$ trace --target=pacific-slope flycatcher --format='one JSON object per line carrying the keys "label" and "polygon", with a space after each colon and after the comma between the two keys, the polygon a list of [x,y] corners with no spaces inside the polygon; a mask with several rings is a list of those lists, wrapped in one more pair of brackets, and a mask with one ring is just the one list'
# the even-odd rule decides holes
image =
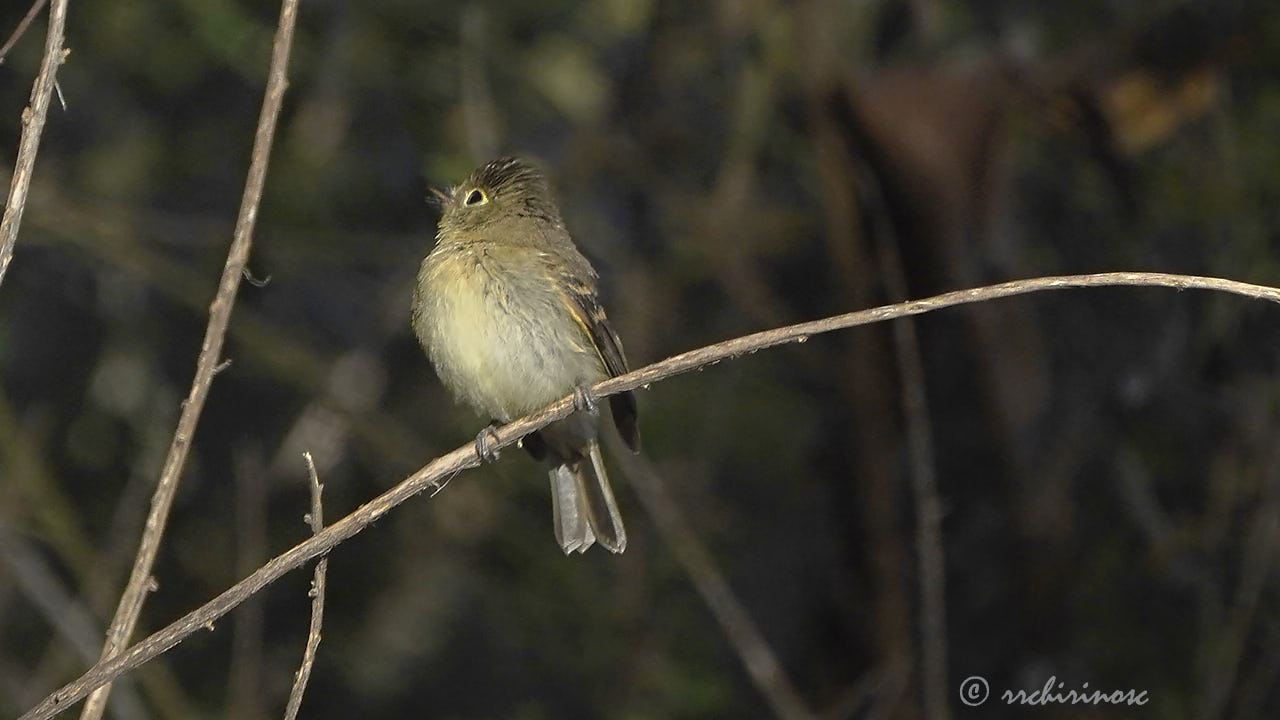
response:
{"label": "pacific-slope flycatcher", "polygon": [[[594,404],[585,388],[628,370],[622,347],[598,300],[596,272],[574,245],[543,176],[536,168],[517,158],[503,158],[481,167],[447,193],[441,193],[443,208],[435,246],[421,266],[413,303],[412,326],[445,385],[480,412],[498,421],[509,423],[573,392],[578,409],[567,418],[525,438],[523,444],[535,458],[549,461],[556,538],[565,553],[583,552],[596,541],[615,553],[624,551],[627,537],[601,458]],[[624,440],[633,451],[639,448],[636,402],[631,392],[610,397],[611,415]],[[484,455],[487,431],[477,436],[477,449]]]}

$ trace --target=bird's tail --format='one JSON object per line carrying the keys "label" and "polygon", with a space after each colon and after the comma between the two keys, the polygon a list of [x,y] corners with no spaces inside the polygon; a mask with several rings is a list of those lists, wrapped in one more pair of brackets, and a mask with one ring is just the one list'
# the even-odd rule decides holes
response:
{"label": "bird's tail", "polygon": [[591,439],[586,456],[554,467],[549,471],[556,538],[565,553],[584,552],[596,541],[613,553],[622,553],[626,545],[626,532],[605,469],[597,439]]}

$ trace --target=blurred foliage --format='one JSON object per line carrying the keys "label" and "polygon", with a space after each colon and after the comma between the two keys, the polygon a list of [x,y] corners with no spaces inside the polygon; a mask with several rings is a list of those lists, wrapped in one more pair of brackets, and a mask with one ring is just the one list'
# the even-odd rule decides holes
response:
{"label": "blurred foliage", "polygon": [[[1018,3],[598,0],[515,3],[306,0],[250,266],[266,286],[242,285],[225,354],[234,363],[213,383],[136,639],[172,621],[307,535],[304,449],[320,464],[328,519],[341,517],[440,453],[470,440],[482,422],[444,393],[407,327],[411,284],[435,228],[427,184],[446,185],[500,152],[530,155],[547,168],[574,236],[601,272],[609,311],[635,365],[753,330],[894,300],[882,248],[897,250],[910,296],[1018,277],[1120,269],[1186,272],[1280,285],[1280,7],[1257,1]],[[994,690],[1040,687],[1051,674],[1073,686],[1147,689],[1152,716],[1258,718],[1280,712],[1280,380],[1280,324],[1276,308],[1232,297],[1125,287],[1020,298],[918,318],[941,498],[947,585],[948,700],[965,676],[986,675]],[[89,665],[114,608],[193,366],[241,195],[278,7],[238,0],[72,2],[60,85],[68,106],[51,110],[16,255],[0,293],[0,715],[16,715]],[[303,712],[308,717],[717,718],[770,716],[731,647],[620,476],[630,549],[564,559],[553,544],[544,471],[514,450],[431,498],[416,498],[332,553],[324,639]],[[888,329],[874,326],[742,358],[656,385],[640,396],[645,448],[810,706],[833,717],[920,717],[918,578],[899,363]],[[297,572],[118,686],[114,716],[271,718],[281,709],[306,637],[308,574]],[[0,67],[0,148],[14,148],[43,43],[39,21]],[[0,7],[0,33],[16,26],[26,2]],[[1044,707],[1038,716],[1079,717],[1073,707]],[[235,458],[265,457],[260,478]],[[262,516],[261,543],[243,527]]]}

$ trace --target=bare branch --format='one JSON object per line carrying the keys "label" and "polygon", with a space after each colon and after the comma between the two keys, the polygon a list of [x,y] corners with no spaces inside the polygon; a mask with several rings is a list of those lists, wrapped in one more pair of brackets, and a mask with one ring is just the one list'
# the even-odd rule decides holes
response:
{"label": "bare branch", "polygon": [[1250,519],[1239,569],[1239,581],[1222,630],[1214,634],[1204,645],[1209,661],[1199,705],[1200,718],[1224,718],[1251,638],[1259,636],[1257,616],[1267,582],[1276,565],[1277,552],[1280,546],[1280,500],[1270,488],[1263,492],[1263,502]]}
{"label": "bare branch", "polygon": [[[210,315],[190,392],[186,399],[154,494],[148,519],[128,582],[108,631],[102,658],[110,658],[125,647],[135,627],[149,587],[153,584],[151,572],[183,467],[213,378],[220,368],[219,361],[237,292],[248,260],[273,139],[287,81],[286,73],[296,17],[297,0],[284,0],[274,43],[266,91],[256,133],[248,175],[232,243],[216,294],[210,308]],[[105,684],[86,703],[80,720],[99,720],[111,688]],[[66,0],[55,0],[55,11]]]}
{"label": "bare branch", "polygon": [[48,0],[35,0],[30,8],[6,41],[0,48],[0,64],[2,64],[10,51],[16,44],[26,31],[36,16],[45,5]]}
{"label": "bare branch", "polygon": [[[919,672],[923,693],[924,717],[928,720],[950,720],[947,684],[947,637],[945,611],[945,561],[941,527],[943,512],[937,486],[932,424],[929,417],[925,374],[915,322],[908,318],[891,323],[895,353],[901,381],[901,404],[905,422],[911,483],[916,520],[916,552],[918,565],[920,602],[919,608],[921,656]],[[908,298],[907,283],[897,239],[885,212],[871,212],[879,267],[890,299],[896,302]],[[866,192],[879,194],[880,185],[872,181],[862,184]],[[878,196],[876,204],[883,209],[885,200]]]}
{"label": "bare branch", "polygon": [[[763,331],[692,350],[602,382],[591,388],[599,398],[638,388],[732,358],[788,343],[803,342],[813,335],[925,313],[955,306],[1042,291],[1109,286],[1143,286],[1212,290],[1280,303],[1280,289],[1218,278],[1157,273],[1117,272],[1088,275],[1042,277],[950,292],[923,299],[874,308]],[[44,720],[54,716],[95,689],[178,645],[184,638],[217,619],[267,585],[365,529],[396,506],[428,488],[437,488],[462,470],[482,465],[472,441],[438,458],[387,491],[299,545],[278,556],[201,607],[118,654],[100,662],[77,679],[60,688],[19,719]],[[498,428],[490,448],[497,450],[511,445],[526,435],[567,416],[573,411],[573,396],[567,396],[547,408]]]}
{"label": "bare branch", "polygon": [[755,687],[764,697],[775,715],[786,720],[816,720],[817,716],[809,709],[757,625],[720,570],[709,552],[693,530],[670,495],[662,478],[643,457],[626,452],[615,452],[640,500],[654,521],[658,532],[686,573],[738,655]]}
{"label": "bare branch", "polygon": [[916,519],[916,550],[919,570],[920,604],[921,679],[924,692],[924,717],[930,720],[948,720],[951,716],[947,702],[947,637],[945,611],[945,564],[941,528],[943,509],[937,489],[931,426],[928,416],[923,366],[915,329],[910,320],[894,322],[894,335],[902,381],[902,402],[906,419],[910,461],[910,472]]}
{"label": "bare branch", "polygon": [[486,51],[490,46],[487,40],[486,26],[488,21],[485,5],[473,2],[465,5],[461,10],[460,50],[462,55],[460,64],[461,70],[458,76],[467,145],[473,159],[481,161],[486,158],[495,157],[499,146],[499,133],[494,119],[498,116],[485,69]]}
{"label": "bare branch", "polygon": [[[34,165],[54,86],[57,69],[65,59],[68,51],[64,50],[63,42],[67,0],[54,0],[50,13],[45,50],[40,69],[32,89],[29,106],[22,113],[23,130],[3,216],[0,220],[0,284],[11,260],[34,169]],[[38,8],[34,7],[19,27],[11,41],[16,43],[16,38],[30,21]]]}
{"label": "bare branch", "polygon": [[[320,559],[315,568],[311,589],[312,609],[309,632],[302,662],[289,696],[284,720],[294,720],[297,716],[311,672],[321,638],[321,629],[324,609],[327,557]],[[323,487],[320,482],[311,454],[307,451],[304,455],[307,464],[310,478],[311,498],[311,510],[307,518],[315,536],[323,530],[323,521],[321,497]]]}
{"label": "bare branch", "polygon": [[[237,577],[252,572],[268,555],[267,530],[267,506],[268,484],[266,464],[260,444],[247,442],[233,450],[232,464],[236,493],[236,517],[235,568]],[[227,686],[226,717],[253,720],[263,717],[261,702],[263,675],[265,609],[260,598],[256,601],[246,602],[234,618]]]}

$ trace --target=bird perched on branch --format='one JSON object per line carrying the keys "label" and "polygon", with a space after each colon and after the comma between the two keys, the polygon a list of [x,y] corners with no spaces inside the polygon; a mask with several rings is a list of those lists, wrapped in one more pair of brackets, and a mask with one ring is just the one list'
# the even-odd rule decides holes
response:
{"label": "bird perched on branch", "polygon": [[[564,553],[583,552],[596,541],[616,554],[626,548],[626,534],[600,453],[598,416],[590,385],[628,371],[622,347],[599,302],[596,272],[574,245],[541,171],[519,158],[503,158],[479,168],[448,192],[438,192],[443,208],[435,246],[421,266],[414,295],[412,319],[414,330],[445,385],[479,412],[505,424],[573,393],[576,410],[568,417],[524,438],[523,445],[535,458],[549,462],[555,533]],[[639,451],[636,401],[631,391],[609,398],[612,419],[631,450]],[[476,436],[477,451],[487,460],[493,457],[487,445],[492,435],[492,425]]]}

